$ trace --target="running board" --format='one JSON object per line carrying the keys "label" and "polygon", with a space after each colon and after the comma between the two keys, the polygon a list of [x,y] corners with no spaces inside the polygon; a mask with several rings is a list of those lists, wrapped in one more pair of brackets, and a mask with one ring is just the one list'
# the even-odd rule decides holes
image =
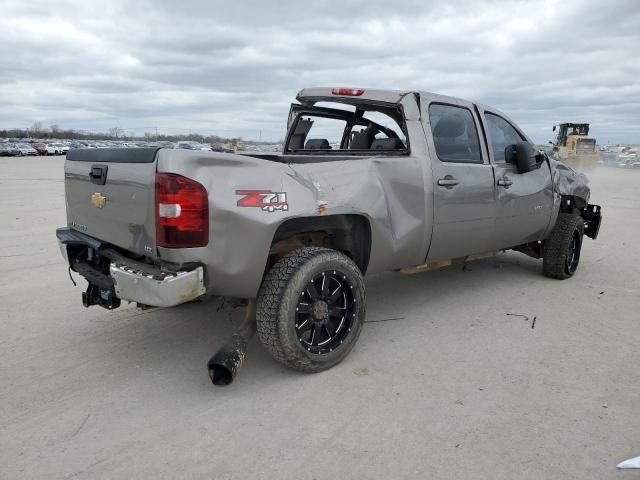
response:
{"label": "running board", "polygon": [[428,262],[424,264],[412,267],[405,267],[400,269],[398,273],[407,274],[414,274],[452,266],[461,266],[470,261],[486,258],[495,257],[500,253],[496,251],[494,252],[490,252],[466,256],[447,260]]}

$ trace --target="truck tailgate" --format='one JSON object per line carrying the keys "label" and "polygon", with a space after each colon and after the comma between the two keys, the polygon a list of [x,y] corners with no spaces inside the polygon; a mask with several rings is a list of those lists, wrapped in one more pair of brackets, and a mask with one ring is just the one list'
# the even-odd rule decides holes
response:
{"label": "truck tailgate", "polygon": [[157,148],[123,148],[121,149],[73,149],[68,152],[65,163],[65,183],[67,218],[68,226],[102,241],[109,243],[140,255],[155,256],[155,180]]}

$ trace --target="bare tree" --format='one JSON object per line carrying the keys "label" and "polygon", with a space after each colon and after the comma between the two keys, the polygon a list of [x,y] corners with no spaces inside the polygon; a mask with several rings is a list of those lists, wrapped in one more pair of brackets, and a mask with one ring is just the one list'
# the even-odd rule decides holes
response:
{"label": "bare tree", "polygon": [[53,125],[50,125],[50,129],[52,138],[57,138],[60,129],[59,125],[55,124],[51,124]]}
{"label": "bare tree", "polygon": [[111,137],[119,138],[119,137],[124,135],[124,130],[120,127],[111,127],[108,132]]}
{"label": "bare tree", "polygon": [[39,137],[40,135],[43,131],[42,126],[42,122],[38,121],[36,121],[32,124],[31,131],[31,136],[35,137]]}

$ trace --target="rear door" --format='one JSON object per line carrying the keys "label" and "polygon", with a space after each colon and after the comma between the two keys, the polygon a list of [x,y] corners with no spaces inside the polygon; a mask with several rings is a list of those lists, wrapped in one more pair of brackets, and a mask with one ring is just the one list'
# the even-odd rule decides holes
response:
{"label": "rear door", "polygon": [[539,168],[527,173],[518,173],[515,165],[505,161],[505,148],[515,143],[529,140],[515,125],[502,114],[486,107],[478,108],[485,119],[487,139],[496,180],[496,216],[495,243],[497,248],[506,248],[543,239],[551,218],[553,203],[553,193],[550,169],[546,161]]}
{"label": "rear door", "polygon": [[107,243],[117,246],[137,254],[151,256],[155,256],[155,177],[157,148],[119,149],[73,149],[68,152],[65,163],[65,189],[68,226]]}
{"label": "rear door", "polygon": [[485,145],[480,139],[480,124],[473,106],[470,102],[435,95],[421,96],[421,106],[425,123],[425,131],[429,146],[434,184],[434,216],[432,237],[427,260],[432,261],[450,259],[492,250],[495,209],[495,199],[493,170],[489,162]]}

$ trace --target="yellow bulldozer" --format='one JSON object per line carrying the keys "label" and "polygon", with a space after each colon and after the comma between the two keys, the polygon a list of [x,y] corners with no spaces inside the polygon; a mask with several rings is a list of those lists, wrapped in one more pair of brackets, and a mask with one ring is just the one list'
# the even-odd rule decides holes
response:
{"label": "yellow bulldozer", "polygon": [[601,158],[601,154],[596,147],[596,139],[589,137],[589,123],[562,123],[553,127],[553,131],[557,133],[552,145],[554,158],[578,170],[583,170],[596,167]]}

